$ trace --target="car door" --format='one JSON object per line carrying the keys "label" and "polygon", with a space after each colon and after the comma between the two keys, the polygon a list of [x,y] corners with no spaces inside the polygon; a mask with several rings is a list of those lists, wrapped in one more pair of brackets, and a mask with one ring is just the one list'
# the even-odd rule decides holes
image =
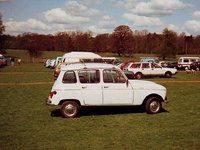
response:
{"label": "car door", "polygon": [[133,102],[133,91],[132,87],[128,84],[127,83],[125,78],[121,72],[121,71],[114,69],[104,69],[103,72],[103,88],[102,86],[103,92],[103,105],[123,105],[132,104]]}
{"label": "car door", "polygon": [[82,93],[83,99],[86,105],[101,105],[102,103],[102,87],[100,83],[100,71],[97,69],[88,69],[90,70],[85,69],[83,70],[78,71],[78,75],[80,84],[81,91]]}
{"label": "car door", "polygon": [[160,76],[165,74],[165,71],[162,67],[155,63],[151,63],[151,76]]}
{"label": "car door", "polygon": [[143,75],[147,76],[151,75],[151,71],[150,64],[149,62],[143,62],[145,63],[141,63],[141,71]]}

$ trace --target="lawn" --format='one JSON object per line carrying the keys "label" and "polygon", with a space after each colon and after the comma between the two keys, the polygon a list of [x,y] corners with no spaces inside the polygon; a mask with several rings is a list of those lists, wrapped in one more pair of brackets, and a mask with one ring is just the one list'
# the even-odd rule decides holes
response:
{"label": "lawn", "polygon": [[[142,111],[137,107],[97,108],[83,109],[81,117],[72,119],[63,119],[60,115],[58,106],[52,107],[46,106],[44,102],[49,93],[52,84],[30,85],[0,85],[0,145],[2,150],[25,149],[51,149],[53,150],[58,149],[77,150],[81,149],[94,150],[114,149],[119,150],[146,149],[186,150],[191,149],[195,150],[200,149],[200,94],[200,81],[200,72],[193,74],[186,74],[183,70],[174,77],[170,79],[162,78],[148,78],[144,79],[160,83],[166,87],[168,92],[168,97],[169,103],[165,104],[163,112],[155,115],[149,115]],[[53,81],[52,70],[46,68],[41,64],[23,64],[19,66],[0,68],[0,83],[48,82]],[[183,81],[193,81],[191,83]],[[181,81],[183,82],[172,82],[174,81]],[[166,80],[171,82],[165,82]]]}

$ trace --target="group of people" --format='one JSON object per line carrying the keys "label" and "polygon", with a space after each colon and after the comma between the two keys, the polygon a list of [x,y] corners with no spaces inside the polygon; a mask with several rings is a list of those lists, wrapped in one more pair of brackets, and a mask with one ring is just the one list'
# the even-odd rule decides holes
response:
{"label": "group of people", "polygon": [[[14,57],[10,57],[10,62],[11,66],[14,66],[15,62],[15,58]],[[21,59],[19,57],[17,60],[18,65],[21,65]]]}

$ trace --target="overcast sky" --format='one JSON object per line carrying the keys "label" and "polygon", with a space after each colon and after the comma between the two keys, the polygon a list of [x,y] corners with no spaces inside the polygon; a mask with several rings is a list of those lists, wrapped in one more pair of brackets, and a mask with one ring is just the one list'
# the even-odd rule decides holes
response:
{"label": "overcast sky", "polygon": [[127,25],[133,29],[131,30],[147,30],[152,33],[156,32],[161,33],[166,27],[179,33],[184,32],[189,35],[200,35],[200,0],[0,0],[0,11],[4,25],[6,26],[6,34],[17,35],[25,32],[29,32],[45,34],[53,34],[60,31],[91,31],[95,35],[101,33],[112,33],[115,27],[122,25]]}

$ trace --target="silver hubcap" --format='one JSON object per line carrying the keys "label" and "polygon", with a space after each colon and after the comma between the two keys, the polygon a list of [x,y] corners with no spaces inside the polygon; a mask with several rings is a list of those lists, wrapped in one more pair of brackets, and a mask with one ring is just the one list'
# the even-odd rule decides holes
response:
{"label": "silver hubcap", "polygon": [[160,106],[159,102],[155,101],[152,101],[150,104],[150,108],[151,112],[154,112],[155,113],[159,111],[160,107]]}
{"label": "silver hubcap", "polygon": [[76,112],[76,107],[70,104],[66,106],[65,109],[65,113],[69,116],[73,116]]}
{"label": "silver hubcap", "polygon": [[137,79],[141,79],[141,74],[138,74],[136,75]]}

